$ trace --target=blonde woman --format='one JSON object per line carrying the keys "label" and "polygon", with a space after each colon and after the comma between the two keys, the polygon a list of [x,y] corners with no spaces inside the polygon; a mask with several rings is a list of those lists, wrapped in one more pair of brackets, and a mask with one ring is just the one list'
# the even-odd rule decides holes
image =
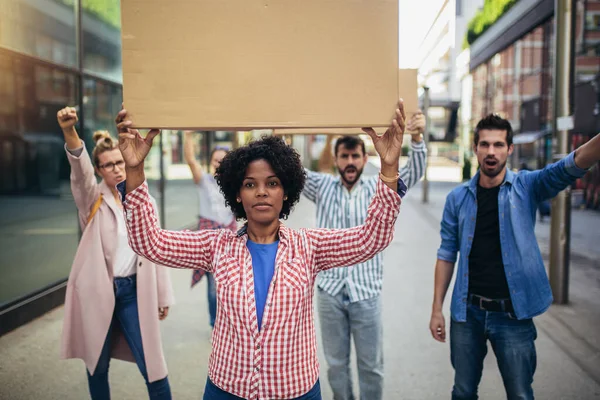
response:
{"label": "blonde woman", "polygon": [[[72,267],[67,285],[61,354],[62,358],[82,358],[86,364],[89,389],[92,399],[110,399],[108,371],[111,358],[135,361],[146,382],[150,399],[171,399],[171,395],[166,365],[162,350],[159,321],[165,319],[174,300],[168,270],[134,253],[129,245],[122,205],[115,186],[126,178],[125,164],[116,142],[107,131],[94,132],[93,139],[96,143],[91,159],[75,129],[78,118],[75,108],[68,107],[58,111],[57,118],[64,135],[67,157],[71,166],[71,186],[83,233]],[[99,184],[95,174],[101,178]]]}

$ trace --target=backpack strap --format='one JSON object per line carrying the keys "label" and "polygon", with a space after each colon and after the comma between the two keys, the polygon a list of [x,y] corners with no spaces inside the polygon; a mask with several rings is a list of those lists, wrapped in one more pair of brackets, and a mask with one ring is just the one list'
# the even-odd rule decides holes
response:
{"label": "backpack strap", "polygon": [[103,197],[101,193],[100,195],[93,205],[91,209],[91,211],[87,221],[86,225],[89,224],[99,209],[103,199]]}

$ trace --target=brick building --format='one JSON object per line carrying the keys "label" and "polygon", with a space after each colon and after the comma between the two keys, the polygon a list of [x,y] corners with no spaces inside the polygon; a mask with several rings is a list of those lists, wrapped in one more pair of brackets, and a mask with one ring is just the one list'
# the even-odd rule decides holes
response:
{"label": "brick building", "polygon": [[[554,0],[520,0],[470,46],[469,83],[472,88],[472,96],[466,104],[463,94],[463,106],[469,107],[469,127],[470,132],[478,120],[486,114],[495,112],[510,120],[515,130],[515,151],[511,160],[511,168],[520,168],[524,163],[530,168],[540,168],[552,161],[553,68],[554,64]],[[600,0],[574,0],[575,15],[574,128],[570,134],[571,148],[575,148],[600,131]],[[577,188],[584,191],[589,206],[600,207],[600,173],[597,165],[594,171],[578,183]]]}

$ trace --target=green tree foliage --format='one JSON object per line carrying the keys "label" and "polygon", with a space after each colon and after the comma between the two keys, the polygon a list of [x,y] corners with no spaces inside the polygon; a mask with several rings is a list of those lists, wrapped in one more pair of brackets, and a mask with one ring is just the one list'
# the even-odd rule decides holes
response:
{"label": "green tree foliage", "polygon": [[477,38],[478,38],[515,4],[520,0],[485,0],[483,8],[477,12],[477,13],[469,23],[468,28],[463,46],[465,48],[473,44]]}
{"label": "green tree foliage", "polygon": [[[121,25],[120,4],[120,0],[81,0],[82,7],[84,12],[93,16],[115,28],[120,29]],[[77,0],[61,0],[62,3],[72,8]]]}

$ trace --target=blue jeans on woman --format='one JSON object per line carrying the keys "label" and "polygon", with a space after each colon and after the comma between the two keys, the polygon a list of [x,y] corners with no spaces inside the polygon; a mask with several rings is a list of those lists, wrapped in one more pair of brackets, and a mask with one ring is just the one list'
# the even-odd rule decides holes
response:
{"label": "blue jeans on woman", "polygon": [[212,273],[206,272],[207,284],[207,290],[208,304],[209,310],[210,326],[214,328],[217,310],[217,300],[216,287],[214,277]]}
{"label": "blue jeans on woman", "polygon": [[[234,395],[224,391],[218,387],[207,377],[203,399],[206,400],[245,400],[242,398]],[[303,395],[289,400],[322,400],[319,379],[310,391]]]}
{"label": "blue jeans on woman", "polygon": [[467,309],[467,322],[461,322],[451,321],[450,336],[451,361],[455,371],[455,379],[452,395],[453,400],[473,400],[478,399],[477,392],[483,369],[483,362],[487,352],[487,340],[489,340],[496,356],[498,365],[504,384],[508,400],[520,399],[527,400],[534,398],[532,384],[537,362],[535,346],[534,342],[537,337],[537,332],[532,319],[517,320],[513,313],[507,312],[493,312],[484,310],[474,305],[470,304]]}
{"label": "blue jeans on woman", "polygon": [[150,400],[171,400],[171,394],[169,382],[167,377],[157,381],[149,382],[145,360],[138,314],[136,274],[128,277],[114,279],[115,301],[115,307],[112,321],[96,368],[92,376],[87,372],[89,389],[92,400],[110,400],[110,392],[108,376],[112,338],[112,333],[117,323],[131,350],[137,365],[146,383]]}

